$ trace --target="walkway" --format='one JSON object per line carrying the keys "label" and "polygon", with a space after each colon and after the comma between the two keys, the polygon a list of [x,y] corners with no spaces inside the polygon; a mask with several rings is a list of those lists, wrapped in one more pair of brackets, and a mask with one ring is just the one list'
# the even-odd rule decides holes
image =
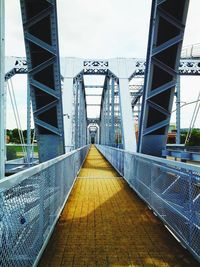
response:
{"label": "walkway", "polygon": [[191,267],[199,266],[186,250],[182,248],[174,238],[169,233],[163,225],[129,187],[126,183],[94,147],[92,147],[72,191],[68,201],[58,222],[53,235],[41,260],[39,266],[41,267],[50,266],[55,267],[64,266],[68,267],[95,266],[101,267],[132,266],[136,267],[145,266],[167,266],[176,267],[180,266]]}

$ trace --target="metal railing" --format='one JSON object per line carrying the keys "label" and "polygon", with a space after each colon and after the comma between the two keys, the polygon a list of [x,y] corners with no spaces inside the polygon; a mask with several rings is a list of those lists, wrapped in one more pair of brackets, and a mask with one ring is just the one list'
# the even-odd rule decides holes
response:
{"label": "metal railing", "polygon": [[122,150],[106,146],[97,145],[98,149],[113,166],[126,180],[134,190],[154,211],[164,223],[179,240],[195,257],[200,262],[200,167],[183,163],[150,156],[137,153],[132,153]]}
{"label": "metal railing", "polygon": [[0,180],[0,266],[12,267],[21,266],[36,266],[43,251],[50,237],[59,216],[65,204],[76,177],[84,161],[90,146],[85,146],[81,148],[21,172],[9,177]]}

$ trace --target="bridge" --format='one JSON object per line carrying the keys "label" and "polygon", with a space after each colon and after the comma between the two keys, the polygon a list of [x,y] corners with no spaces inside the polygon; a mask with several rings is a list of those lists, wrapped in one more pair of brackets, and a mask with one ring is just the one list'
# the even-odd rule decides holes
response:
{"label": "bridge", "polygon": [[[179,266],[199,266],[200,258],[200,166],[168,159],[170,149],[166,145],[174,98],[177,97],[177,147],[174,153],[181,159],[199,161],[199,152],[180,150],[180,75],[188,75],[192,76],[200,74],[200,50],[198,45],[182,48],[183,39],[189,4],[189,0],[153,0],[151,12],[147,53],[147,59],[129,58],[97,59],[63,58],[59,55],[56,0],[20,0],[26,54],[26,58],[5,58],[4,0],[0,2],[1,19],[0,30],[1,49],[0,76],[1,85],[0,104],[1,111],[0,130],[1,134],[0,143],[1,158],[0,173],[0,267],[28,266]],[[15,75],[26,74],[28,78],[28,119],[30,115],[30,100],[31,100],[39,158],[33,163],[30,156],[30,127],[28,131],[26,156],[20,161],[5,162],[5,114],[6,99],[5,84]],[[99,74],[103,79],[95,84],[87,84],[85,77]],[[99,113],[99,117],[88,117],[88,107],[95,108]],[[132,79],[139,76],[144,78],[144,82],[137,86],[131,83]],[[139,120],[137,137],[134,122],[135,111]],[[8,173],[15,169],[14,174]]]}

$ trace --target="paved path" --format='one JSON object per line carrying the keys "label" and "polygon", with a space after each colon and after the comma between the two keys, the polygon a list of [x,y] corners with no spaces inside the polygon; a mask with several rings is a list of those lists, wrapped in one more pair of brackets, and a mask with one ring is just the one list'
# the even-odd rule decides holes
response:
{"label": "paved path", "polygon": [[166,266],[176,267],[180,266],[189,267],[194,267],[199,266],[186,250],[182,248],[174,238],[169,233],[163,225],[129,187],[126,183],[103,157],[93,145],[90,151],[69,198],[49,243],[38,266],[43,267],[48,266],[57,267],[61,266],[72,267],[87,266],[96,267],[117,267],[133,266],[136,267],[145,266],[149,267],[158,266],[162,267]]}

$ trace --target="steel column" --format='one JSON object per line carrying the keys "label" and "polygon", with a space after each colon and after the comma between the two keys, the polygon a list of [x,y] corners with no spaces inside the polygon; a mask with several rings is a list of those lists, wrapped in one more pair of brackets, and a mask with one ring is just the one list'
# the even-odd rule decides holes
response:
{"label": "steel column", "polygon": [[102,121],[101,126],[101,143],[105,145],[105,106],[104,97],[104,93],[103,91],[102,98],[102,102],[101,111],[102,109],[101,116],[101,123]]}
{"label": "steel column", "polygon": [[139,134],[138,151],[142,153],[158,156],[161,156],[166,144],[171,113],[176,83],[176,79],[178,72],[181,50],[187,14],[188,8],[189,0],[179,0],[175,1],[171,0],[161,0],[157,1],[153,0],[152,5],[148,47],[147,56],[147,60],[143,96],[143,101],[141,113],[141,117]]}
{"label": "steel column", "polygon": [[181,104],[180,87],[180,75],[177,75],[176,93],[176,144],[180,144],[181,141],[180,138],[181,120]]}
{"label": "steel column", "polygon": [[39,156],[40,162],[42,162],[58,156],[64,153],[63,113],[62,106],[61,83],[58,40],[56,0],[20,0],[23,24],[25,42],[28,70],[28,75],[30,86],[32,101],[34,119],[39,152]]}
{"label": "steel column", "polygon": [[[29,81],[27,81],[27,161],[29,165],[32,161],[33,155],[34,155],[34,151],[31,151],[31,105],[30,92],[30,88]],[[31,154],[33,154],[32,156],[31,158]]]}
{"label": "steel column", "polygon": [[106,77],[105,93],[105,97],[106,113],[106,130],[105,128],[106,132],[106,145],[109,145],[109,119],[110,121],[109,112],[109,77]]}
{"label": "steel column", "polygon": [[123,137],[124,149],[132,152],[136,152],[136,142],[134,124],[132,112],[131,101],[129,89],[129,80],[124,78],[120,78],[119,81],[119,99],[120,105],[121,119],[121,123],[123,131]]}
{"label": "steel column", "polygon": [[80,80],[76,79],[76,93],[75,108],[75,149],[79,148],[78,147],[78,141],[79,133],[78,135],[79,129],[78,121],[79,111],[78,113],[79,109],[79,94],[80,88],[79,88],[80,86],[79,81]]}
{"label": "steel column", "polygon": [[1,0],[0,3],[0,110],[1,108],[0,117],[0,179],[4,177],[5,175],[5,79],[5,30],[5,5],[4,0]]}
{"label": "steel column", "polygon": [[108,90],[108,112],[109,112],[108,116],[109,122],[109,126],[108,130],[109,136],[108,136],[109,138],[108,143],[109,141],[109,146],[112,146],[111,131],[111,110],[112,112],[111,107],[111,77],[109,77]]}
{"label": "steel column", "polygon": [[81,81],[80,86],[79,104],[79,114],[78,118],[79,122],[78,125],[79,123],[79,136],[78,141],[79,139],[78,146],[80,147],[82,146],[83,132],[82,133],[83,127],[83,81]]}
{"label": "steel column", "polygon": [[114,96],[115,90],[115,82],[114,78],[112,78],[111,83],[111,145],[114,146],[115,144],[115,111],[114,102],[115,94]]}
{"label": "steel column", "polygon": [[63,109],[64,123],[65,151],[66,153],[72,150],[73,150],[73,139],[72,135],[73,119],[73,106],[74,102],[73,95],[73,87],[74,85],[73,78],[70,78],[66,77],[65,79],[64,77],[63,94],[63,98],[62,96],[63,104]]}

